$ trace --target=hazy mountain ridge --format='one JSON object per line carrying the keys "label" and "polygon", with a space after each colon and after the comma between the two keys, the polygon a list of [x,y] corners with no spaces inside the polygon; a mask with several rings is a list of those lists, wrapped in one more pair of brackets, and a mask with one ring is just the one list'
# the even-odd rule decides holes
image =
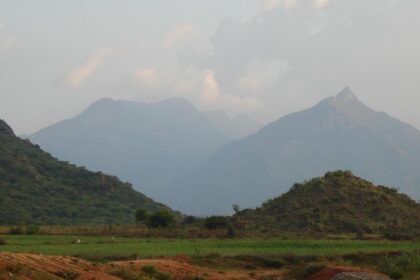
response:
{"label": "hazy mountain ridge", "polygon": [[133,183],[135,187],[144,192],[155,197],[159,197],[160,187],[185,174],[206,159],[214,152],[228,142],[230,138],[221,132],[200,112],[190,103],[184,99],[174,98],[150,104],[126,101],[120,101],[104,98],[94,103],[78,116],[46,128],[29,137],[32,141],[59,158],[96,170],[101,170]]}
{"label": "hazy mountain ridge", "polygon": [[[106,175],[100,172],[94,172],[60,161],[43,151],[39,147],[17,137],[11,131],[0,129],[0,224],[12,225],[27,224],[107,224],[111,223],[118,224],[134,222],[134,213],[137,208],[143,208],[152,211],[168,208],[133,190],[130,184],[121,182],[118,178]],[[9,126],[0,120],[0,128]]]}
{"label": "hazy mountain ridge", "polygon": [[[288,115],[268,125],[249,137],[229,144],[214,154],[208,161],[184,178],[168,187],[185,194],[182,198],[166,196],[163,200],[178,209],[188,213],[202,214],[230,212],[232,203],[237,203],[244,207],[254,207],[263,201],[285,191],[292,184],[331,170],[343,169],[350,170],[378,184],[393,186],[414,197],[420,197],[420,132],[413,127],[383,113],[374,111],[360,102],[350,89],[346,88],[337,96],[325,99],[315,106],[306,110]],[[192,202],[187,205],[185,201]]]}
{"label": "hazy mountain ridge", "polygon": [[318,232],[338,234],[343,233],[362,233],[387,234],[414,236],[420,235],[420,204],[411,199],[407,196],[387,187],[374,185],[370,182],[355,176],[349,171],[329,172],[322,177],[314,178],[303,183],[294,184],[290,190],[281,196],[266,201],[258,208],[244,210],[235,215],[238,220],[252,228],[274,228],[290,232]]}

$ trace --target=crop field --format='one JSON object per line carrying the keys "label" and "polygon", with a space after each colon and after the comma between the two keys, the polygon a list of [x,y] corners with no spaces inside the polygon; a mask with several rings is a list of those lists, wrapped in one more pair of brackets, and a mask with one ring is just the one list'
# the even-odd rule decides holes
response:
{"label": "crop field", "polygon": [[420,248],[420,242],[361,241],[349,240],[282,240],[270,239],[266,240],[238,239],[226,240],[214,239],[152,239],[126,238],[71,236],[16,236],[8,235],[0,237],[6,241],[6,245],[1,246],[0,250],[4,252],[33,253],[52,255],[74,256],[98,258],[127,258],[132,257],[153,258],[163,256],[187,255],[192,256],[204,256],[214,254],[221,256],[238,256],[242,255],[265,256],[294,255],[299,256],[333,256],[358,253],[366,254],[384,252],[418,252]]}

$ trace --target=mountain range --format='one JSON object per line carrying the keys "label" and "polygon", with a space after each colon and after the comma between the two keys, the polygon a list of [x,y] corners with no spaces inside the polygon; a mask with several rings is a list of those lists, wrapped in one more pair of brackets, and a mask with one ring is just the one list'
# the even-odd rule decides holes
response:
{"label": "mountain range", "polygon": [[285,116],[257,131],[259,125],[243,115],[233,119],[219,111],[200,112],[186,100],[175,98],[149,104],[144,103],[103,99],[97,101],[79,115],[46,128],[30,136],[30,140],[60,159],[117,176],[132,183],[140,191],[185,213],[199,215],[232,213],[231,204],[238,204],[242,207],[255,207],[263,201],[286,191],[290,185],[332,170],[349,170],[377,184],[395,187],[415,198],[420,198],[420,132],[413,127],[384,113],[373,110],[361,102],[348,86],[336,96],[327,98],[311,108]]}
{"label": "mountain range", "polygon": [[[230,141],[252,132],[248,131],[255,127],[248,118],[230,119],[225,113],[217,111],[205,112],[199,111],[185,99],[174,98],[148,104],[138,102],[120,101],[104,98],[94,103],[79,115],[71,119],[60,122],[37,132],[29,137],[32,142],[38,144],[44,149],[60,159],[98,171],[103,171],[130,182],[140,191],[155,198],[160,198],[163,187],[169,184],[176,179],[182,177],[209,157],[217,150]],[[238,127],[237,131],[229,128],[233,126]]]}
{"label": "mountain range", "polygon": [[156,202],[142,194],[135,191],[130,184],[121,182],[118,178],[107,175],[101,172],[92,172],[85,169],[56,159],[28,141],[16,137],[12,129],[0,119],[0,225],[28,225],[39,224],[43,225],[52,224],[56,225],[93,224],[114,224],[135,223],[134,214],[137,208],[142,208],[152,212],[164,209],[171,210],[162,204]]}
{"label": "mountain range", "polygon": [[200,215],[230,213],[232,204],[238,204],[242,207],[255,207],[263,201],[286,191],[290,185],[332,170],[350,170],[362,177],[379,184],[395,187],[415,198],[420,197],[420,132],[413,127],[384,113],[375,111],[362,103],[351,90],[347,87],[336,96],[327,98],[309,109],[285,116],[259,130],[258,132],[240,140],[231,142],[220,149],[207,160],[184,177],[173,182],[159,199],[167,203],[172,207],[185,213]]}

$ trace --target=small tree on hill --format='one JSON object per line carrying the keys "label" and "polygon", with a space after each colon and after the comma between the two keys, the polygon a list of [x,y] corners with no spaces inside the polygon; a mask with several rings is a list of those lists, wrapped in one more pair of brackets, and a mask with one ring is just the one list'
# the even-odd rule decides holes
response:
{"label": "small tree on hill", "polygon": [[161,210],[148,216],[147,219],[146,223],[148,227],[153,228],[166,228],[174,225],[175,223],[175,216],[167,210]]}
{"label": "small tree on hill", "polygon": [[138,209],[137,209],[135,213],[135,218],[137,222],[142,222],[146,221],[146,220],[148,216],[148,212],[144,209],[140,209],[142,208]]}
{"label": "small tree on hill", "polygon": [[191,225],[196,223],[200,220],[196,217],[191,215],[184,217],[181,223],[183,224],[181,225]]}
{"label": "small tree on hill", "polygon": [[236,215],[240,210],[240,206],[238,204],[234,204],[233,203],[232,208]]}
{"label": "small tree on hill", "polygon": [[209,230],[213,230],[218,229],[228,228],[229,224],[229,222],[227,218],[223,216],[210,216],[205,219],[204,224],[205,228]]}

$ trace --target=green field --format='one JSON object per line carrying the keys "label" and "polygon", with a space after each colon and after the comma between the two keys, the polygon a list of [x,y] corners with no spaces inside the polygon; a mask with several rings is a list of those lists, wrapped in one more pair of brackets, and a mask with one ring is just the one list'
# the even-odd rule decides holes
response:
{"label": "green field", "polygon": [[420,242],[361,241],[345,240],[278,240],[274,239],[264,240],[240,239],[227,240],[211,239],[199,239],[195,240],[187,239],[153,239],[125,238],[58,236],[8,236],[1,236],[7,244],[0,247],[0,251],[11,252],[39,253],[43,254],[104,258],[127,258],[133,256],[148,258],[163,256],[187,255],[194,256],[205,256],[211,254],[217,254],[221,256],[236,256],[243,255],[266,256],[294,255],[299,256],[332,256],[359,253],[396,252],[411,252],[420,250]]}

